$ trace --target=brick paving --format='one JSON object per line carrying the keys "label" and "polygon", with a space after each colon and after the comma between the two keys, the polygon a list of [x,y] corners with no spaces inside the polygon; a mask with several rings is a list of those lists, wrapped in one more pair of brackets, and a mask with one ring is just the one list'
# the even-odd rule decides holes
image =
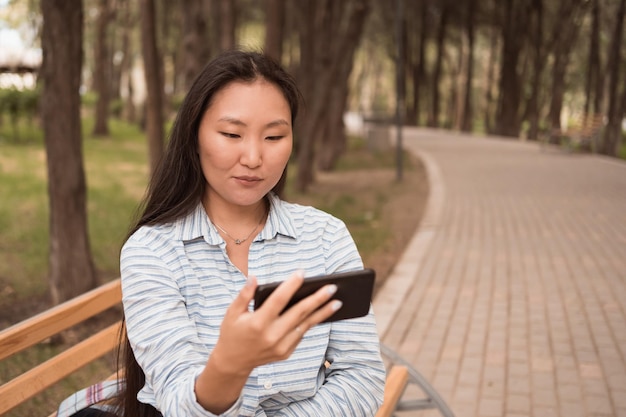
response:
{"label": "brick paving", "polygon": [[[426,214],[407,250],[374,302],[381,339],[413,364],[448,402],[457,417],[552,417],[626,417],[626,164],[599,156],[571,154],[514,140],[476,137],[425,129],[405,129],[405,146],[424,160],[432,187]],[[435,416],[437,412],[402,412],[402,416]]]}

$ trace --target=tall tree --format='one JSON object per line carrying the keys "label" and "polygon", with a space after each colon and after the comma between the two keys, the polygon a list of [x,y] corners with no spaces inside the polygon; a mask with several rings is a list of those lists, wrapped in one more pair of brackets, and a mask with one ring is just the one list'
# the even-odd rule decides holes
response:
{"label": "tall tree", "polygon": [[472,88],[474,61],[475,35],[476,4],[476,0],[467,0],[466,23],[466,27],[468,43],[468,49],[465,90],[463,110],[463,117],[461,126],[461,130],[465,132],[470,132],[472,129],[472,119],[473,115],[472,100]]}
{"label": "tall tree", "polygon": [[445,47],[446,32],[448,23],[448,19],[450,11],[447,0],[440,3],[439,25],[437,31],[437,52],[434,69],[432,77],[432,101],[429,116],[428,125],[431,127],[438,127],[439,123],[440,103],[441,99],[440,92],[440,85]]}
{"label": "tall tree", "polygon": [[164,150],[163,81],[163,77],[162,62],[159,56],[156,33],[156,14],[154,0],[141,0],[140,4],[141,24],[141,39],[145,78],[147,95],[146,100],[146,130],[148,142],[149,157],[151,172],[153,172],[161,158]]}
{"label": "tall tree", "polygon": [[[132,31],[136,18],[136,12],[132,7],[134,3],[128,0],[123,0],[119,2],[120,6],[120,11],[121,17],[120,22],[122,34],[121,37],[121,46],[122,58],[119,64],[120,90],[125,89],[125,98],[122,113],[122,117],[127,121],[132,123],[136,121],[136,115],[134,99],[134,92],[132,70],[134,61],[133,46],[131,40]],[[122,79],[124,83],[122,86]]]}
{"label": "tall tree", "polygon": [[314,163],[316,156],[316,148],[320,142],[320,137],[327,131],[328,115],[328,105],[332,91],[336,87],[334,83],[342,73],[341,64],[346,58],[350,61],[359,43],[365,20],[369,10],[369,0],[338,1],[326,0],[319,1],[311,0],[298,1],[298,13],[300,32],[300,60],[297,75],[307,106],[307,112],[296,127],[298,140],[296,144],[298,167],[296,182],[296,188],[304,192],[314,179]]}
{"label": "tall tree", "polygon": [[485,91],[484,118],[485,131],[492,134],[495,130],[492,122],[493,118],[495,79],[498,45],[497,27],[498,15],[497,13],[493,13],[493,18],[495,21],[489,31],[491,36],[489,36],[489,50],[487,62],[487,70],[485,84]]}
{"label": "tall tree", "polygon": [[[557,132],[561,130],[561,115],[566,88],[567,74],[567,70],[570,60],[570,54],[580,29],[580,15],[582,3],[581,0],[561,0],[557,15],[556,23],[553,30],[551,48],[554,59],[552,70],[551,97],[549,112],[549,120],[552,132]],[[558,138],[553,138],[554,142]]]}
{"label": "tall tree", "polygon": [[180,8],[182,16],[182,36],[183,52],[180,57],[184,81],[185,89],[188,90],[196,76],[208,61],[210,56],[210,44],[208,41],[208,25],[204,7],[203,0],[189,0],[180,3]]}
{"label": "tall tree", "polygon": [[520,56],[526,37],[529,7],[526,0],[505,0],[501,2],[504,17],[500,26],[502,35],[502,58],[500,71],[498,105],[495,129],[495,134],[506,136],[518,136],[520,127],[519,106],[520,106],[522,81],[519,69]]}
{"label": "tall tree", "polygon": [[96,28],[94,71],[94,87],[98,96],[96,104],[95,119],[93,133],[96,136],[105,136],[109,134],[108,123],[112,76],[111,55],[109,51],[108,38],[107,34],[109,25],[115,15],[114,9],[111,0],[99,0]]}
{"label": "tall tree", "polygon": [[620,75],[623,76],[625,71],[621,70],[623,34],[624,30],[624,21],[626,17],[626,0],[620,0],[615,16],[616,20],[610,44],[609,55],[609,64],[608,113],[607,125],[604,134],[602,144],[600,151],[604,154],[612,156],[617,155],[618,148],[621,143],[622,127],[621,128],[624,111],[619,97]]}
{"label": "tall tree", "polygon": [[219,18],[220,36],[220,49],[223,51],[230,49],[236,46],[237,8],[236,0],[220,0]]}
{"label": "tall tree", "polygon": [[281,62],[283,46],[283,42],[285,26],[285,17],[286,7],[285,0],[265,0],[266,22],[265,26],[266,30],[264,52],[278,62]]}
{"label": "tall tree", "polygon": [[591,113],[601,113],[602,91],[601,61],[600,52],[600,0],[591,0],[591,12],[592,16],[591,33],[589,37],[589,47],[586,79],[585,88],[585,104],[584,111],[585,115]]}
{"label": "tall tree", "polygon": [[83,164],[79,92],[83,57],[83,5],[81,0],[66,1],[42,0],[41,7],[43,18],[42,40],[43,62],[41,75],[43,83],[41,108],[47,160],[50,219],[49,281],[52,303],[58,304],[95,287],[97,280],[91,254],[87,228],[86,193],[86,184]]}
{"label": "tall tree", "polygon": [[545,59],[544,50],[544,9],[543,0],[533,0],[531,4],[532,9],[533,21],[532,29],[530,35],[533,48],[533,63],[531,89],[531,94],[528,100],[526,111],[526,118],[529,122],[528,139],[533,140],[538,139],[540,117],[539,98],[542,87],[541,84],[541,78],[544,68]]}

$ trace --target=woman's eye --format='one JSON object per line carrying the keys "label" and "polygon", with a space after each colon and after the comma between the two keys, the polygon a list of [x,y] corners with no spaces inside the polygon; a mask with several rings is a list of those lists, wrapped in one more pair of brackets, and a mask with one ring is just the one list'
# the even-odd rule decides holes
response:
{"label": "woman's eye", "polygon": [[273,141],[282,139],[285,136],[270,136],[266,137],[267,140],[271,140]]}
{"label": "woman's eye", "polygon": [[228,138],[239,138],[240,136],[238,134],[226,132],[220,132],[222,135]]}

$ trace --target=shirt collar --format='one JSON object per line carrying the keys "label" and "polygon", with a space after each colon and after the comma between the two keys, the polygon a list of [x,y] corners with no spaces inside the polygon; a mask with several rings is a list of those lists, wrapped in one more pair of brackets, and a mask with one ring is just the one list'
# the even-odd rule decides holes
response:
{"label": "shirt collar", "polygon": [[[199,202],[195,209],[188,215],[175,222],[176,236],[183,241],[190,241],[202,238],[208,243],[212,245],[218,245],[224,241],[215,227],[211,223],[201,202]],[[275,238],[278,234],[297,239],[298,235],[296,228],[294,226],[293,219],[286,203],[273,193],[269,193],[268,197],[270,208],[266,225],[254,240],[267,240]]]}

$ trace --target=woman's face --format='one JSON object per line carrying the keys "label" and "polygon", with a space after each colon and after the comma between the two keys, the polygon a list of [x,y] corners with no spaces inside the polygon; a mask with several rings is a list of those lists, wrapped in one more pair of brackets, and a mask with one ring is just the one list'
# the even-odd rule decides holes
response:
{"label": "woman's face", "polygon": [[199,129],[199,157],[204,176],[208,184],[205,201],[210,204],[218,203],[234,206],[250,206],[259,202],[278,182],[289,159],[292,149],[293,141],[290,106],[278,86],[261,79],[250,82],[231,82],[217,92],[202,118]]}

